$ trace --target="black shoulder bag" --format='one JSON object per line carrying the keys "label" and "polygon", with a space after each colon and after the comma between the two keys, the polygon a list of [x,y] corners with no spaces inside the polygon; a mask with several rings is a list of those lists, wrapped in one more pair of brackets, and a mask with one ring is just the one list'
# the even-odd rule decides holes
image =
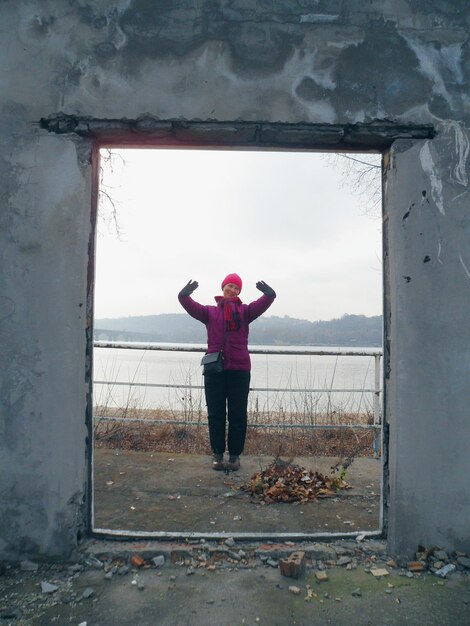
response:
{"label": "black shoulder bag", "polygon": [[201,365],[203,366],[203,375],[211,373],[221,373],[224,369],[224,359],[223,355],[226,337],[227,332],[225,331],[222,347],[218,352],[210,353],[204,355],[201,361]]}
{"label": "black shoulder bag", "polygon": [[209,373],[217,373],[222,372],[224,368],[223,363],[223,350],[213,353],[205,354],[201,361],[201,365],[203,366],[203,374],[205,375]]}

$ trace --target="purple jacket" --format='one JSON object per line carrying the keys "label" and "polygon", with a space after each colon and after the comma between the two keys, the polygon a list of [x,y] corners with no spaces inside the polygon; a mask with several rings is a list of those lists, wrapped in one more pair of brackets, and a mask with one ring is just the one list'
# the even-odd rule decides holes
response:
{"label": "purple jacket", "polygon": [[228,300],[230,307],[236,307],[240,320],[240,326],[238,330],[225,332],[224,308],[223,304],[226,300],[220,296],[216,296],[217,305],[202,305],[194,300],[189,296],[179,296],[179,301],[189,315],[205,324],[207,329],[207,338],[208,348],[207,353],[217,352],[223,348],[224,352],[224,369],[250,371],[251,364],[248,347],[249,324],[265,312],[275,299],[263,294],[259,299],[249,304],[243,304],[239,298],[232,298]]}

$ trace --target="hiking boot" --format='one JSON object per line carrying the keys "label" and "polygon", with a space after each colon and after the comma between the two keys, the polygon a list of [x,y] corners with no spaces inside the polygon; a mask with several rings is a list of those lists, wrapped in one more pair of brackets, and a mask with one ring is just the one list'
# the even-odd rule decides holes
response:
{"label": "hiking boot", "polygon": [[221,471],[226,469],[224,461],[223,454],[215,453],[213,456],[212,465],[212,469],[216,470],[217,471]]}
{"label": "hiking boot", "polygon": [[236,471],[240,469],[240,459],[238,455],[230,455],[228,463],[225,466],[226,469],[230,471]]}

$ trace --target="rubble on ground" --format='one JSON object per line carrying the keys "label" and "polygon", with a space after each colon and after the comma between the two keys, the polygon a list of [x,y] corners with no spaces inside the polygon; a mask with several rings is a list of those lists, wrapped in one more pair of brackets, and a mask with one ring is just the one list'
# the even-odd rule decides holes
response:
{"label": "rubble on ground", "polygon": [[[448,553],[438,547],[428,548],[420,546],[412,559],[398,555],[393,557],[387,554],[385,541],[367,538],[340,540],[331,543],[283,542],[250,543],[228,537],[219,541],[193,540],[178,544],[150,542],[143,544],[132,544],[126,547],[105,542],[91,541],[75,563],[37,563],[29,560],[16,564],[4,563],[0,569],[0,619],[25,620],[36,618],[53,605],[66,604],[71,607],[99,601],[100,594],[97,588],[90,586],[89,573],[94,571],[94,577],[103,577],[107,585],[113,585],[113,579],[127,581],[145,595],[145,576],[158,576],[171,587],[177,585],[179,576],[216,576],[219,571],[235,572],[241,569],[278,568],[280,581],[285,577],[299,579],[311,573],[315,582],[324,585],[329,579],[328,573],[338,567],[349,572],[360,568],[375,578],[401,576],[416,578],[435,575],[436,580],[453,579],[470,580],[470,555],[459,552]],[[305,599],[311,600],[318,596],[309,588]],[[291,585],[288,590],[295,595],[300,587]],[[361,598],[360,588],[351,594]],[[394,585],[389,583],[388,588],[393,589]]]}

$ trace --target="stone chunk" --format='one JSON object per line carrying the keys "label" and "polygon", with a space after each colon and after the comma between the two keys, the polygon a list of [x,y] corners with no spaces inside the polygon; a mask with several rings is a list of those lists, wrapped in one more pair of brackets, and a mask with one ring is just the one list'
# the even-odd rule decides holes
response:
{"label": "stone chunk", "polygon": [[41,589],[42,593],[48,594],[56,592],[59,588],[58,586],[50,583],[46,581],[42,581],[41,584]]}
{"label": "stone chunk", "polygon": [[329,580],[329,578],[327,572],[322,570],[320,570],[316,572],[315,573],[316,580],[320,582]]}
{"label": "stone chunk", "polygon": [[436,560],[443,561],[447,560],[448,559],[448,555],[446,551],[442,550],[436,550],[433,552],[433,556],[434,556]]}
{"label": "stone chunk", "polygon": [[289,586],[289,588],[288,588],[291,593],[295,595],[299,595],[301,591],[301,590],[299,587],[295,586]]}
{"label": "stone chunk", "polygon": [[447,565],[435,572],[436,576],[438,576],[442,578],[446,578],[447,575],[452,572],[456,570],[456,566],[453,564],[449,564]]}
{"label": "stone chunk", "polygon": [[390,575],[389,574],[388,570],[384,568],[371,568],[370,572],[374,577],[378,578],[386,576]]}
{"label": "stone chunk", "polygon": [[469,557],[461,556],[457,558],[457,563],[467,569],[470,569],[470,559]]}
{"label": "stone chunk", "polygon": [[280,571],[283,576],[289,577],[297,579],[301,577],[305,572],[305,551],[298,551],[292,553],[289,557],[279,560]]}
{"label": "stone chunk", "polygon": [[165,558],[164,555],[158,555],[160,556],[153,557],[151,560],[155,567],[158,567],[156,568],[163,566],[165,562]]}
{"label": "stone chunk", "polygon": [[82,596],[83,599],[87,599],[91,598],[94,594],[95,593],[93,588],[89,587],[88,587],[83,591]]}
{"label": "stone chunk", "polygon": [[305,547],[305,551],[312,559],[319,560],[336,560],[337,556],[336,550],[332,547],[326,544],[316,543],[309,545]]}

